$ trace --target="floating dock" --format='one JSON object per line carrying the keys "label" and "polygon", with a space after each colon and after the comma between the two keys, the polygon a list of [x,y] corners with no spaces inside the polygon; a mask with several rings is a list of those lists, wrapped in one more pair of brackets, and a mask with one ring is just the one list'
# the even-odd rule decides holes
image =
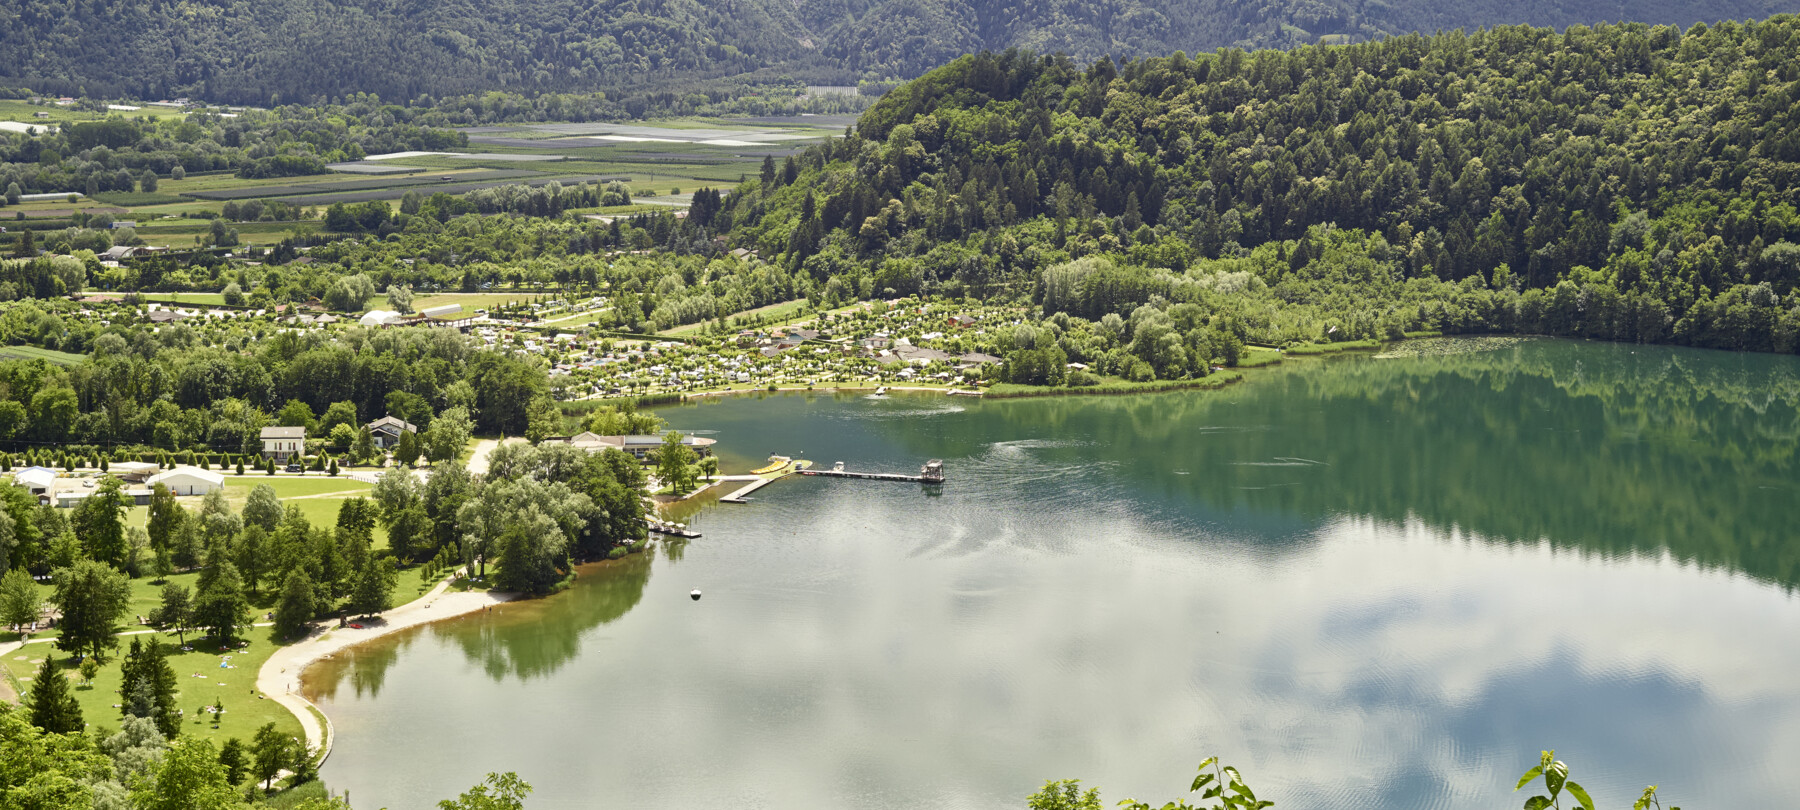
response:
{"label": "floating dock", "polygon": [[831,470],[801,470],[800,475],[907,482],[918,482],[930,484],[941,484],[945,481],[942,469],[942,461],[934,459],[926,464],[919,475],[910,475],[887,473],[875,473],[847,471],[842,462],[836,463]]}
{"label": "floating dock", "polygon": [[799,473],[803,475],[829,477],[895,481],[912,482],[924,482],[928,480],[923,475],[911,475],[884,473],[872,473],[830,470],[806,470]]}
{"label": "floating dock", "polygon": [[811,461],[804,459],[793,459],[781,456],[774,456],[771,464],[746,476],[726,476],[720,480],[750,480],[747,485],[719,498],[720,503],[744,504],[750,501],[748,496],[755,491],[773,482],[796,472],[803,472],[811,465]]}

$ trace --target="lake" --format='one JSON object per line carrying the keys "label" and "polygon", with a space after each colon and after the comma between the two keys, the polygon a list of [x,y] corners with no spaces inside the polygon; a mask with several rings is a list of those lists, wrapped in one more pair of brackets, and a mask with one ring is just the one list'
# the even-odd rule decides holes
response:
{"label": "lake", "polygon": [[322,777],[361,808],[430,808],[494,771],[515,771],[536,787],[529,808],[1019,808],[1046,779],[1081,778],[1111,803],[1129,797],[1159,804],[1183,796],[1201,758],[1218,754],[1279,808],[1517,808],[1514,781],[1552,747],[1603,807],[1626,807],[1648,783],[1682,806],[1775,807],[1790,801],[1800,749],[1799,543],[1800,362],[1793,358],[1553,340],[1495,338],[1417,341],[1374,354],[1288,362],[1220,392],[1009,400],[803,395],[743,397],[662,409],[675,428],[716,431],[728,472],[747,470],[773,451],[860,470],[914,473],[927,458],[944,458],[949,481],[936,491],[919,484],[792,477],[760,490],[751,505],[699,505],[689,520],[705,537],[585,569],[567,593],[387,638],[310,670],[306,688],[337,725],[337,744]]}

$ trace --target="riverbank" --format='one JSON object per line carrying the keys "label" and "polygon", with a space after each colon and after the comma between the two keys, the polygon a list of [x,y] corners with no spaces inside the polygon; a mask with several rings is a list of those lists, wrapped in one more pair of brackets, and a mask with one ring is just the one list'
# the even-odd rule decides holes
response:
{"label": "riverbank", "polygon": [[277,649],[259,670],[256,681],[257,692],[288,709],[300,721],[308,747],[317,751],[321,764],[330,753],[333,734],[328,718],[313,704],[299,694],[301,675],[309,665],[355,645],[427,623],[477,612],[517,598],[517,594],[482,591],[447,592],[453,580],[445,580],[420,598],[390,610],[378,617],[357,622],[362,627],[328,627],[302,641]]}

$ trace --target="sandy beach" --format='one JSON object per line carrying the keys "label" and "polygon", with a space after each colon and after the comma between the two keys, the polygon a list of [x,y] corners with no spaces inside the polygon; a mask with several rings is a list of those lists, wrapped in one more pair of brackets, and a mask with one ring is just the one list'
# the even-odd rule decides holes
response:
{"label": "sandy beach", "polygon": [[321,722],[322,712],[315,714],[316,707],[299,694],[300,675],[308,665],[349,647],[405,629],[482,610],[516,598],[516,594],[477,591],[449,593],[447,579],[419,599],[390,610],[376,618],[357,622],[362,628],[329,626],[305,640],[276,650],[259,670],[256,685],[259,692],[289,709],[300,721],[308,746],[321,752],[321,762],[330,750],[333,734],[328,722]]}

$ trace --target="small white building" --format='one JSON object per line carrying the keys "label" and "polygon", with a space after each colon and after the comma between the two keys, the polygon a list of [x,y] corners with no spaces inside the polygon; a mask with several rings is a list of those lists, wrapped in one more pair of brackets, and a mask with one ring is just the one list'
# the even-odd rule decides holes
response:
{"label": "small white building", "polygon": [[57,475],[55,471],[45,467],[35,466],[20,470],[14,474],[13,480],[15,485],[26,488],[32,495],[43,495],[48,493],[52,488]]}
{"label": "small white building", "polygon": [[271,426],[261,429],[260,434],[264,456],[274,459],[278,463],[285,463],[290,457],[304,453],[306,431],[304,427],[282,426]]}
{"label": "small white building", "polygon": [[194,467],[180,467],[151,477],[146,483],[153,489],[155,485],[160,484],[176,495],[205,495],[224,486],[224,475]]}

